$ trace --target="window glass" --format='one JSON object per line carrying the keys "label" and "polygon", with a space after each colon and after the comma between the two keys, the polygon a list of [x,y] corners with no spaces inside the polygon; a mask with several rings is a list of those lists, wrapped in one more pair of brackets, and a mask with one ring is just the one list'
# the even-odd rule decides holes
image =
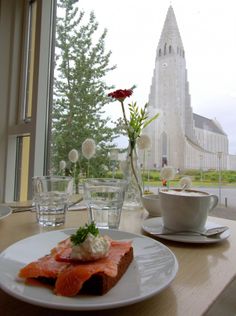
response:
{"label": "window glass", "polygon": [[[236,146],[234,125],[230,113],[234,113],[234,95],[233,72],[236,68],[233,52],[236,53],[236,48],[232,41],[235,24],[232,13],[235,6],[234,1],[229,1],[227,8],[223,3],[215,5],[214,10],[203,1],[189,1],[184,10],[180,0],[171,5],[162,2],[150,1],[149,6],[138,1],[120,2],[126,4],[126,10],[118,3],[103,1],[69,1],[58,0],[57,15],[55,60],[50,157],[50,170],[54,173],[66,173],[80,177],[106,175],[110,171],[109,152],[113,146],[120,149],[118,161],[125,159],[124,151],[127,146],[127,139],[123,136],[116,138],[120,131],[115,124],[123,117],[119,104],[110,104],[106,98],[107,93],[114,89],[128,89],[134,84],[138,85],[133,97],[141,108],[148,101],[150,113],[160,113],[157,123],[145,130],[152,140],[150,161],[145,163],[158,181],[153,182],[156,187],[162,185],[159,176],[160,169],[166,164],[173,166],[177,173],[173,186],[179,186],[180,177],[189,176],[197,188],[212,188],[219,194],[222,185],[231,186],[236,184]],[[95,140],[97,154],[87,159],[83,152],[83,142],[89,139]],[[75,163],[67,156],[73,148],[78,151],[78,159]],[[225,23],[218,28],[223,11]],[[222,36],[215,36],[216,27]],[[142,19],[147,15],[147,23]],[[109,126],[114,130],[105,130]],[[120,170],[117,163],[117,175]],[[229,111],[221,111],[227,107]],[[198,34],[197,38],[191,34]]]}
{"label": "window glass", "polygon": [[[98,30],[96,16],[92,13],[85,14],[78,6],[79,2],[72,2],[58,0],[57,15],[54,80],[53,95],[53,105],[51,115],[51,143],[50,160],[51,164],[50,171],[53,173],[63,173],[60,169],[60,161],[66,161],[66,166],[63,171],[64,173],[74,175],[81,178],[91,176],[104,176],[110,164],[108,153],[112,146],[112,142],[117,134],[117,129],[108,118],[104,114],[104,106],[108,101],[107,93],[113,87],[106,82],[106,75],[116,67],[110,63],[110,52],[105,46],[106,29]],[[79,161],[74,161],[67,156],[73,149],[79,152]]]}
{"label": "window glass", "polygon": [[22,58],[22,65],[21,78],[22,76],[21,85],[21,119],[26,122],[30,121],[32,113],[32,99],[34,71],[35,66],[34,62],[35,56],[35,41],[36,23],[37,5],[37,1],[27,1],[26,4],[25,16],[24,25],[25,25],[23,37]]}
{"label": "window glass", "polygon": [[28,186],[29,164],[30,142],[30,137],[28,136],[18,136],[16,144],[17,144],[16,153],[17,154],[16,161],[16,173],[15,184],[16,182],[15,191],[15,195],[14,200],[19,201],[26,201],[28,197]]}
{"label": "window glass", "polygon": [[35,45],[35,38],[36,24],[37,2],[35,1],[31,1],[29,5],[29,9],[28,28],[28,33],[27,40],[28,38],[26,53],[28,58],[27,59],[27,66],[26,86],[25,107],[25,115],[24,119],[30,119],[30,118],[32,114],[32,90],[33,86],[34,68]]}

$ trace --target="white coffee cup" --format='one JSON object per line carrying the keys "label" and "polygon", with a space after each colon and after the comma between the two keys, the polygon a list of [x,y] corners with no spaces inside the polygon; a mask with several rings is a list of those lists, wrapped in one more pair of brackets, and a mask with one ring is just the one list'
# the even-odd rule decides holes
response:
{"label": "white coffee cup", "polygon": [[163,221],[163,225],[168,229],[176,231],[200,231],[204,229],[207,219],[209,212],[217,205],[218,201],[218,197],[209,193],[200,191],[192,190],[170,189],[163,189],[159,191],[160,204]]}

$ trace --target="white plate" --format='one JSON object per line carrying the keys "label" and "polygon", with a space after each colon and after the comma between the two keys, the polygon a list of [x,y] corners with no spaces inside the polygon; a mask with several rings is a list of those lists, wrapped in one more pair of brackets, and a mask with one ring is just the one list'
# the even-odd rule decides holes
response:
{"label": "white plate", "polygon": [[[163,227],[163,223],[162,218],[152,218],[145,220],[142,225],[143,230],[151,235],[159,238],[181,242],[190,243],[213,243],[220,242],[226,239],[230,236],[230,231],[229,229],[222,233],[221,234],[210,237],[208,237],[200,235],[182,234],[160,235],[156,236],[155,233],[159,233],[162,231]],[[206,225],[206,229],[217,227],[222,226],[218,224],[210,221],[207,221]]]}
{"label": "white plate", "polygon": [[5,206],[1,205],[0,208],[0,219],[2,219],[6,217],[12,213],[11,209],[7,206]]}
{"label": "white plate", "polygon": [[79,295],[75,297],[68,297],[56,296],[51,289],[41,287],[25,285],[24,282],[16,277],[19,271],[24,265],[45,255],[60,241],[66,238],[76,230],[72,229],[66,229],[64,230],[56,231],[39,234],[20,241],[14,244],[1,253],[0,258],[0,267],[1,271],[0,278],[0,287],[9,294],[19,299],[33,304],[51,308],[70,310],[93,310],[114,308],[131,304],[144,300],[158,293],[168,286],[175,277],[178,270],[178,263],[174,254],[164,245],[148,237],[133,234],[117,230],[101,230],[101,233],[108,234],[113,240],[133,240],[134,259],[126,272],[119,282],[106,294],[102,296]]}

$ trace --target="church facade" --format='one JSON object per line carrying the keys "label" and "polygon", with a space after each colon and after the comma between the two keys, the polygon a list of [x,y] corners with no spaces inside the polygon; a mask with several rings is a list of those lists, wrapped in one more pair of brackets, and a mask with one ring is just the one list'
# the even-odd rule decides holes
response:
{"label": "church facade", "polygon": [[151,139],[152,145],[147,164],[149,169],[160,168],[165,165],[170,165],[178,169],[221,169],[236,170],[236,156],[228,154],[228,137],[217,120],[204,117],[194,113],[191,106],[191,97],[189,91],[189,85],[187,73],[184,48],[172,6],[170,6],[168,10],[167,14],[157,49],[155,64],[149,98],[149,110],[150,116],[160,112],[158,119],[153,122],[145,129],[144,133],[149,135]]}

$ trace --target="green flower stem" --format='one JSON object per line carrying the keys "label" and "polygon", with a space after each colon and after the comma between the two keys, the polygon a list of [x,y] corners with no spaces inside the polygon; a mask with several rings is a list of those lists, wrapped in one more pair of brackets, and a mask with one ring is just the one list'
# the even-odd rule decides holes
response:
{"label": "green flower stem", "polygon": [[75,193],[78,194],[79,192],[79,176],[77,176],[77,162],[74,163],[73,171],[73,175],[75,187]]}
{"label": "green flower stem", "polygon": [[89,174],[90,170],[89,171],[90,167],[90,160],[88,159],[87,172],[87,178],[89,178]]}
{"label": "green flower stem", "polygon": [[143,193],[144,191],[144,186],[145,188],[144,182],[145,174],[145,170],[146,158],[145,154],[146,152],[144,148],[143,153],[143,177],[142,181],[143,187]]}
{"label": "green flower stem", "polygon": [[127,129],[128,131],[128,125],[129,127],[128,121],[126,117],[124,106],[124,105],[123,101],[120,101],[121,103],[123,115],[125,123]]}
{"label": "green flower stem", "polygon": [[75,193],[77,193],[76,190],[77,192],[76,178],[76,163],[74,163],[73,166],[73,174],[75,189]]}
{"label": "green flower stem", "polygon": [[76,182],[76,163],[74,163],[74,169],[73,167],[74,171],[73,169],[73,175]]}

